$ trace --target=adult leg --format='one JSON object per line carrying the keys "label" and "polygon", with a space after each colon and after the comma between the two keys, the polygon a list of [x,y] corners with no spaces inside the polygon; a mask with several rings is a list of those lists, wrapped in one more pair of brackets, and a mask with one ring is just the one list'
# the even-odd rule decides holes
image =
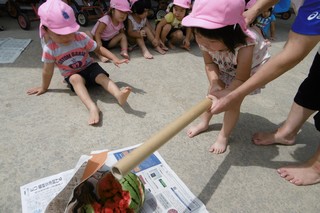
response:
{"label": "adult leg", "polygon": [[130,87],[126,87],[120,90],[118,86],[110,79],[104,74],[99,74],[95,79],[96,83],[100,85],[107,91],[115,97],[120,105],[123,106],[127,99],[132,89]]}
{"label": "adult leg", "polygon": [[320,90],[320,55],[317,53],[314,59],[307,78],[302,82],[294,99],[294,101],[287,119],[283,125],[276,131],[272,133],[263,133],[265,132],[256,133],[253,137],[253,142],[258,145],[268,145],[272,144],[277,143],[288,145],[295,143],[295,137],[301,127],[310,116],[316,111],[320,108],[320,102],[318,96],[315,95],[315,92]]}
{"label": "adult leg", "polygon": [[258,145],[263,145],[280,144],[289,145],[294,144],[296,135],[301,128],[302,126],[305,122],[315,111],[303,107],[294,102],[289,113],[288,117],[281,127],[274,132],[259,132],[254,134],[252,139],[253,143],[257,144]]}
{"label": "adult leg", "polygon": [[85,85],[85,81],[80,75],[76,74],[70,76],[69,81],[72,86],[73,87],[75,92],[87,108],[89,111],[89,115],[88,124],[91,125],[97,124],[99,121],[99,115],[100,111],[96,104],[93,102],[91,98]]}
{"label": "adult leg", "polygon": [[280,174],[281,177],[294,184],[299,186],[302,185],[309,185],[313,184],[320,183],[320,147],[318,147],[317,151],[313,157],[306,162],[300,165],[294,165],[280,168],[276,171]]}

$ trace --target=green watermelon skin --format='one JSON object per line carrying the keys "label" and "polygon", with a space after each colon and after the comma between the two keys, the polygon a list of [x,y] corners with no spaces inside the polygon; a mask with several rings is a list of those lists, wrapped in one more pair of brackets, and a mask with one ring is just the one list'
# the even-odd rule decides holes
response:
{"label": "green watermelon skin", "polygon": [[143,205],[145,198],[145,189],[143,184],[138,176],[131,172],[125,176],[120,180],[118,180],[113,176],[111,172],[106,172],[103,176],[97,183],[97,193],[100,199],[99,203],[101,204],[101,212],[127,212],[125,213],[131,212],[138,213]]}
{"label": "green watermelon skin", "polygon": [[119,181],[122,186],[122,189],[125,191],[129,191],[130,196],[131,200],[129,204],[129,208],[134,210],[136,211],[134,212],[139,212],[135,209],[139,210],[143,205],[145,198],[145,189],[143,184],[138,176],[131,172],[129,173]]}

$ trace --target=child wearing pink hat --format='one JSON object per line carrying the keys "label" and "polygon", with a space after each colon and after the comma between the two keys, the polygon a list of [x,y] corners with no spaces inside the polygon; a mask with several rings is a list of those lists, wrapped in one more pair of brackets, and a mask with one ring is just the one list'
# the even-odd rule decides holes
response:
{"label": "child wearing pink hat", "polygon": [[182,47],[188,50],[190,49],[190,42],[192,35],[191,29],[182,26],[181,23],[182,19],[186,16],[191,8],[191,0],[174,0],[171,8],[169,12],[159,22],[156,27],[155,40],[157,44],[161,44],[161,41],[164,45],[168,39],[168,47],[165,44],[163,47],[164,50],[168,50],[168,48],[174,49],[176,44],[181,43],[181,47]]}
{"label": "child wearing pink hat", "polygon": [[105,48],[99,45],[86,34],[78,31],[80,27],[76,22],[74,13],[72,8],[64,2],[60,0],[48,0],[40,6],[37,13],[40,17],[40,36],[42,40],[43,49],[42,60],[44,63],[42,74],[42,85],[28,90],[26,94],[33,95],[40,95],[47,92],[53,75],[55,64],[59,69],[61,74],[70,87],[79,97],[89,111],[88,125],[93,125],[99,122],[99,115],[100,111],[97,105],[91,99],[86,86],[93,85],[99,85],[114,96],[121,106],[125,103],[131,91],[130,86],[120,90],[116,84],[109,78],[109,74],[97,63],[89,56],[89,52],[93,51],[98,54],[100,54],[113,60],[114,64],[118,66],[123,63],[128,63],[127,59],[119,59]]}
{"label": "child wearing pink hat", "polygon": [[[96,23],[91,31],[91,34],[96,42],[100,45],[106,48],[112,48],[120,44],[121,50],[120,55],[125,58],[129,60],[128,49],[128,44],[126,36],[124,30],[124,22],[127,18],[128,13],[131,12],[130,8],[130,4],[128,0],[110,0],[110,10],[102,17]],[[102,62],[107,62],[109,59],[103,56],[99,55],[98,56]]]}
{"label": "child wearing pink hat", "polygon": [[[182,24],[185,26],[194,28],[195,38],[202,52],[205,64],[205,69],[210,85],[207,93],[214,96],[216,91],[225,91],[222,93],[227,94],[238,87],[256,72],[257,68],[266,62],[270,57],[267,44],[257,28],[247,28],[244,18],[242,15],[245,9],[245,1],[241,0],[195,0],[191,13],[183,19]],[[225,152],[228,142],[229,137],[239,118],[241,103],[238,103],[231,109],[224,114],[223,125],[216,141],[209,149],[210,152],[217,154]],[[213,115],[210,111],[203,113],[201,122],[197,125],[189,128],[187,134],[190,138],[208,129],[209,123]],[[260,93],[259,89],[253,93]]]}

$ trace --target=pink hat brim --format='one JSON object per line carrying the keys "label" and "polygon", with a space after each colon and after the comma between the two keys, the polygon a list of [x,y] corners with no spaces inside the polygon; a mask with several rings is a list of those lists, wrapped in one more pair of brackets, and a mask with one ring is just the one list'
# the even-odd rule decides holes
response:
{"label": "pink hat brim", "polygon": [[[51,31],[57,34],[64,35],[70,34],[76,32],[80,29],[80,25],[79,25],[75,22],[76,23],[71,26],[68,26],[63,28],[55,29],[49,28]],[[41,23],[40,22],[39,30],[40,38],[41,38],[45,35],[45,31],[42,26],[44,25]]]}
{"label": "pink hat brim", "polygon": [[191,8],[187,6],[187,8],[185,5],[178,3],[174,3],[174,5],[176,5],[186,9],[190,9]]}
{"label": "pink hat brim", "polygon": [[208,21],[203,19],[195,18],[190,15],[184,17],[182,21],[182,25],[188,27],[197,27],[207,29],[216,29],[221,28],[227,25],[222,25],[222,24],[211,22],[213,21]]}

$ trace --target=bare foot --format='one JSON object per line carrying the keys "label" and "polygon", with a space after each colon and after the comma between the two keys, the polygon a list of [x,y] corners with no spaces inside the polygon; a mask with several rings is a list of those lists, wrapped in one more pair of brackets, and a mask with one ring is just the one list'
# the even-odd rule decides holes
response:
{"label": "bare foot", "polygon": [[167,46],[163,45],[162,47],[161,45],[161,49],[165,50],[166,51],[170,50],[169,49]]}
{"label": "bare foot", "polygon": [[281,136],[284,135],[280,133],[279,129],[275,132],[259,132],[254,134],[252,138],[252,142],[257,145],[268,145],[275,144],[290,145],[294,144],[295,141],[295,137],[290,138],[285,136]]}
{"label": "bare foot", "polygon": [[99,119],[100,119],[99,115],[100,111],[98,107],[95,104],[95,106],[89,109],[89,117],[88,124],[90,125],[94,125],[98,123],[99,123]]}
{"label": "bare foot", "polygon": [[147,50],[142,50],[142,55],[143,53],[144,58],[149,59],[153,59],[153,55],[146,49]]}
{"label": "bare foot", "polygon": [[132,90],[132,88],[130,87],[126,87],[122,89],[121,90],[119,94],[116,98],[117,98],[118,102],[121,106],[123,106]]}
{"label": "bare foot", "polygon": [[154,48],[156,51],[163,55],[166,54],[166,51],[159,46],[158,46]]}
{"label": "bare foot", "polygon": [[197,135],[202,132],[207,130],[208,128],[208,124],[203,122],[200,122],[198,125],[190,127],[187,131],[187,135],[190,139],[191,138]]}
{"label": "bare foot", "polygon": [[226,151],[227,143],[228,145],[228,140],[227,138],[218,136],[218,138],[214,144],[209,148],[209,151],[215,154],[220,154],[225,152]]}
{"label": "bare foot", "polygon": [[130,58],[128,54],[128,51],[126,49],[122,49],[120,53],[120,55],[124,58],[129,60]]}
{"label": "bare foot", "polygon": [[109,59],[103,56],[100,55],[98,56],[101,62],[105,63],[109,61]]}
{"label": "bare foot", "polygon": [[320,183],[320,162],[318,161],[312,162],[314,163],[308,162],[306,163],[301,165],[291,166],[280,168],[276,171],[280,174],[281,177],[294,184],[298,186],[303,185],[309,185],[313,184]]}

